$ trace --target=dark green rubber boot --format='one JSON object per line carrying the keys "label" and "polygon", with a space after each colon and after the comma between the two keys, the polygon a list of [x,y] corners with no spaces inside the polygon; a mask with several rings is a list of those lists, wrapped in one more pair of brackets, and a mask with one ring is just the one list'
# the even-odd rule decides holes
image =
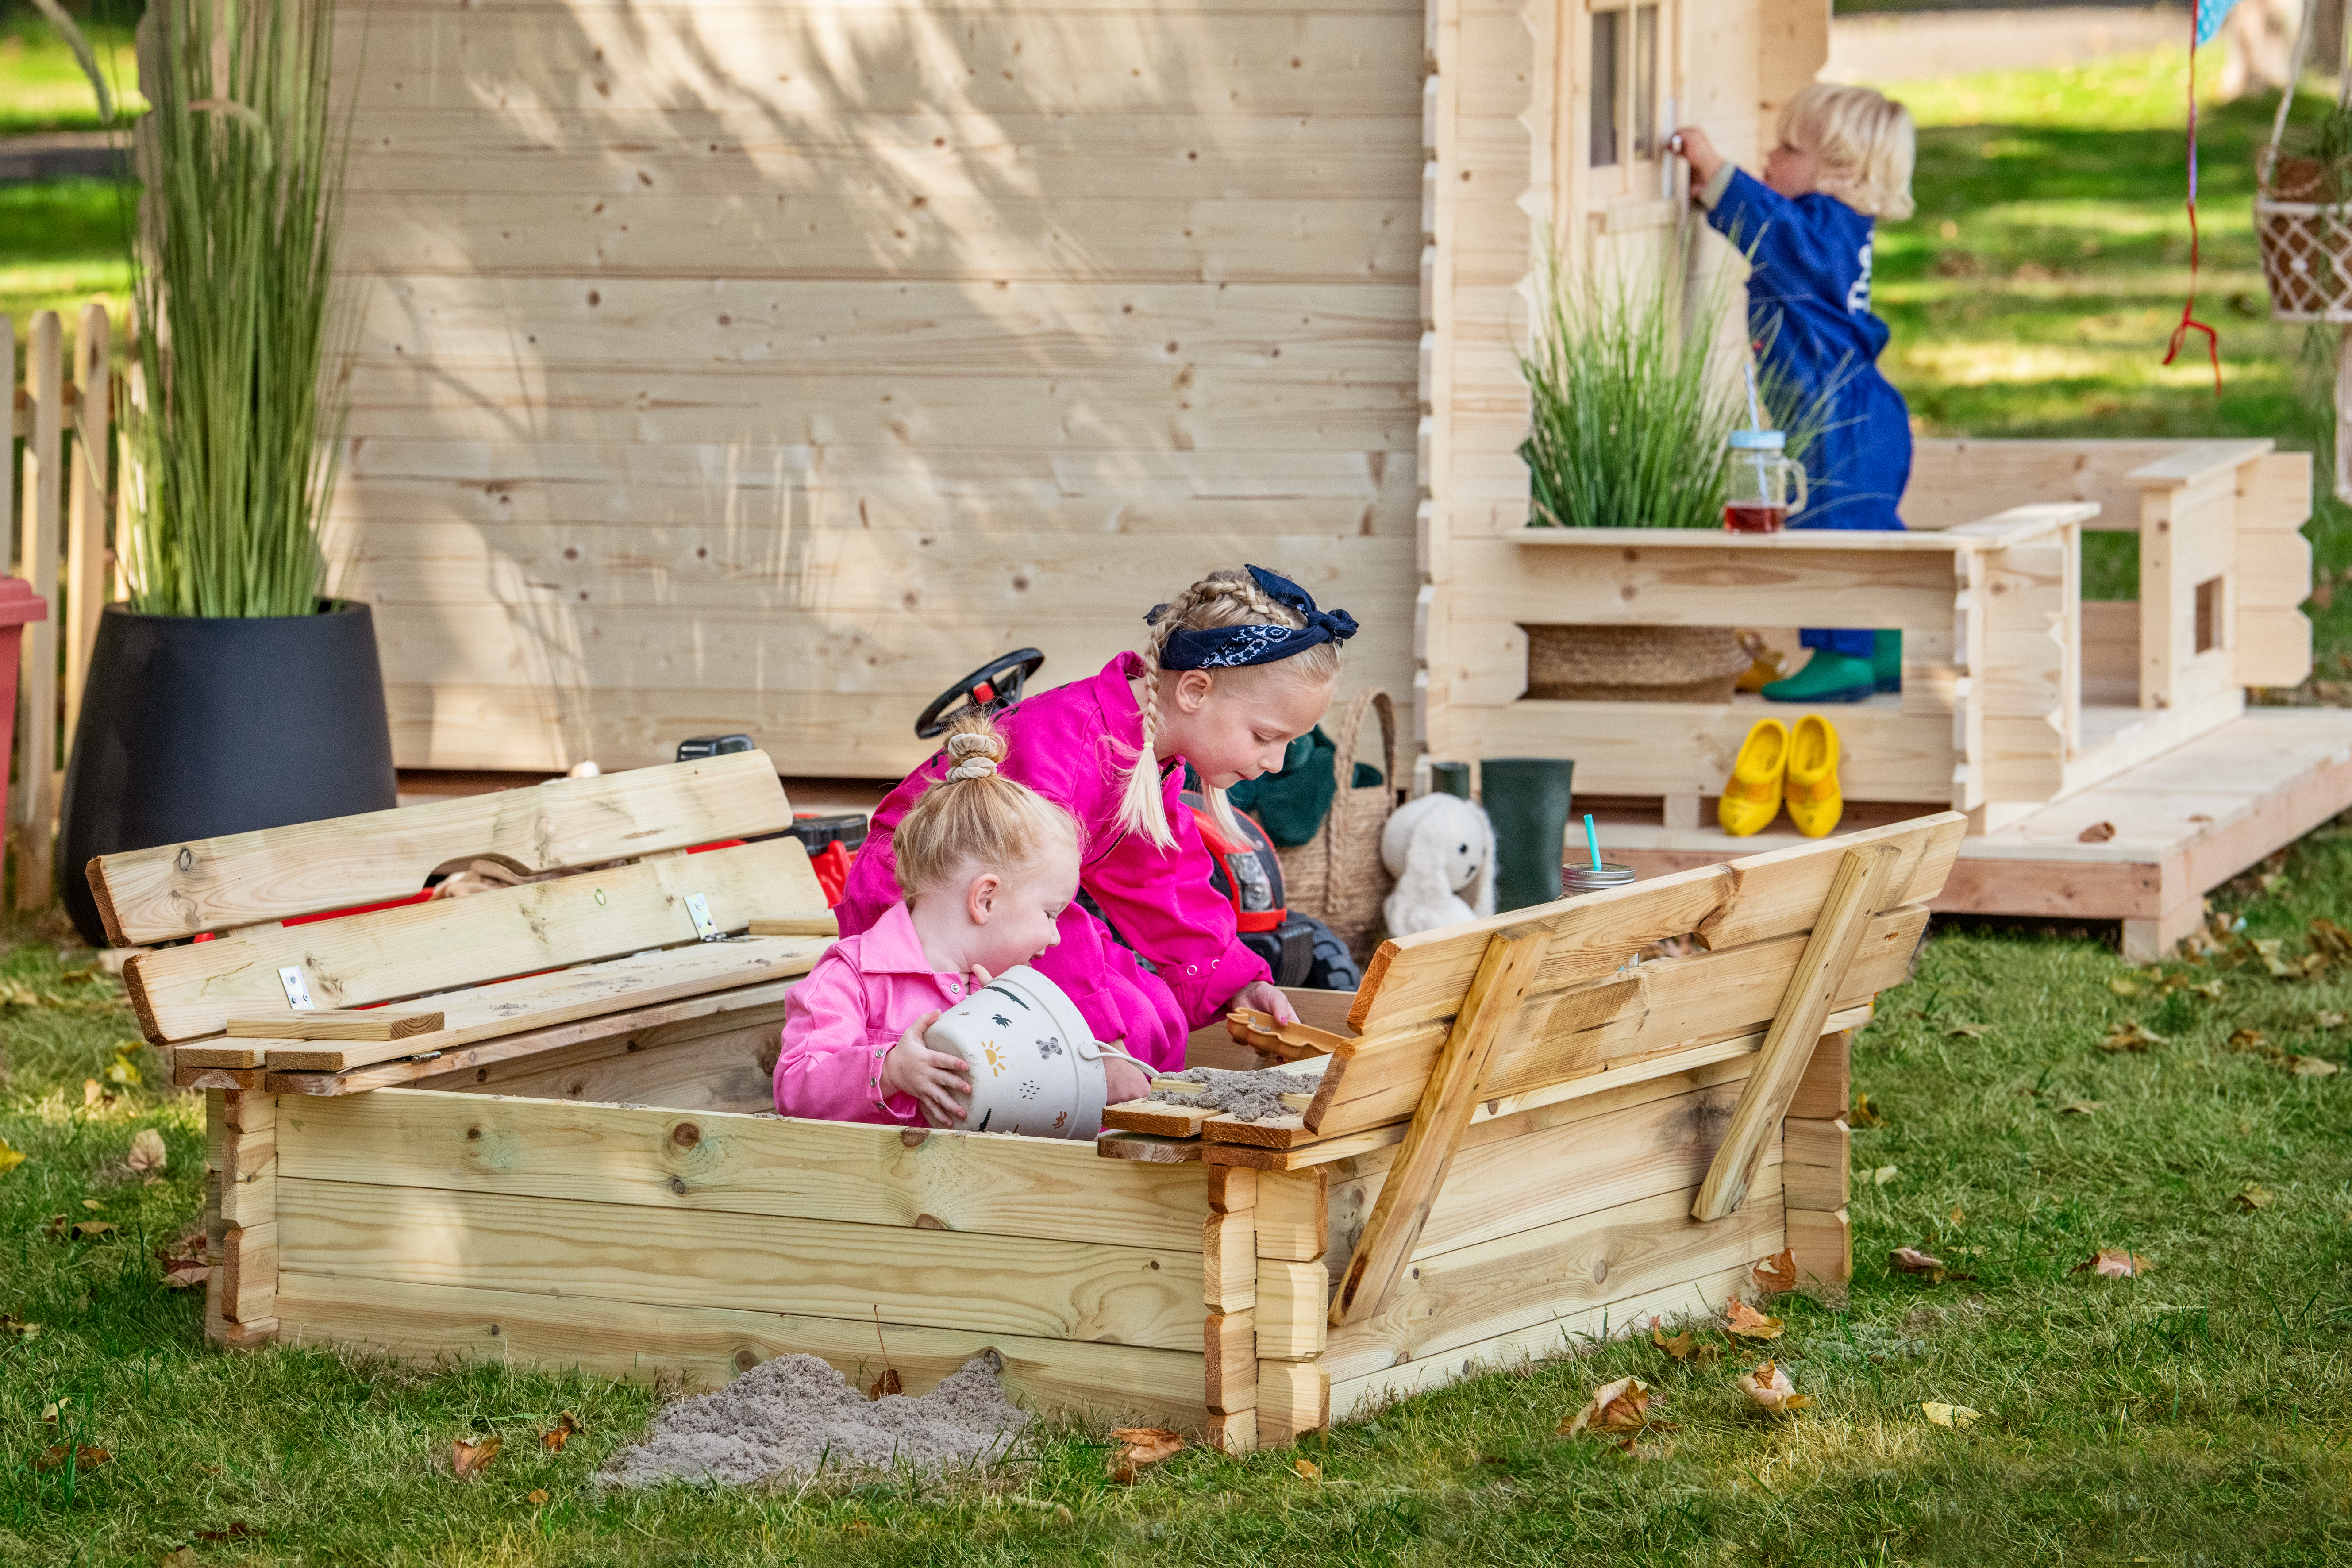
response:
{"label": "dark green rubber boot", "polygon": [[1873,667],[1875,690],[1879,692],[1899,692],[1902,689],[1902,632],[1898,629],[1878,629],[1874,634]]}
{"label": "dark green rubber boot", "polygon": [[1820,704],[1857,702],[1868,700],[1876,689],[1873,660],[1817,648],[1802,669],[1788,679],[1763,686],[1760,695],[1770,701]]}
{"label": "dark green rubber boot", "polygon": [[1496,847],[1496,906],[1498,912],[1551,902],[1561,898],[1561,869],[1566,827],[1571,806],[1572,761],[1538,758],[1490,758],[1480,763],[1482,804],[1495,829]]}

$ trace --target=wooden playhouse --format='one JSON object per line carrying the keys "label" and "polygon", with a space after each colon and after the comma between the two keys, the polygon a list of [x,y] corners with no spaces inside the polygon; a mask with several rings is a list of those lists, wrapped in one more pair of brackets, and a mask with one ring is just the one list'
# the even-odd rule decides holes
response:
{"label": "wooden playhouse", "polygon": [[[209,1329],[223,1343],[333,1342],[421,1359],[504,1358],[708,1385],[788,1351],[817,1354],[865,1384],[894,1367],[914,1392],[985,1351],[1029,1403],[1176,1425],[1234,1451],[1292,1437],[1392,1395],[1757,1293],[1753,1267],[1780,1255],[1803,1288],[1837,1292],[1847,1278],[1847,1043],[1880,991],[1903,980],[1965,826],[1950,812],[1387,943],[1354,997],[1301,993],[1327,1029],[1244,1015],[1194,1040],[1194,1061],[1248,1068],[1274,1057],[1307,1081],[1287,1114],[1254,1121],[1150,1100],[1114,1109],[1099,1142],[776,1119],[768,1107],[785,994],[824,949],[832,920],[798,841],[770,758],[746,753],[104,858],[90,871],[113,936],[155,945],[124,971],[142,1030],[209,1100]],[[541,879],[457,899],[404,899],[432,868],[485,858]]]}
{"label": "wooden playhouse", "polygon": [[[748,731],[794,777],[894,778],[924,752],[908,721],[982,658],[1033,643],[1070,679],[1133,642],[1141,611],[1202,571],[1252,559],[1287,572],[1364,621],[1345,679],[1412,695],[1421,755],[1565,754],[1619,848],[1651,871],[1740,852],[1703,824],[1754,702],[1668,712],[1525,700],[1524,626],[1653,619],[1792,629],[1835,603],[1843,624],[1902,626],[1907,688],[1847,716],[1847,793],[1863,822],[1946,805],[1972,821],[1945,908],[2120,920],[2134,953],[2157,952],[2195,923],[2204,890],[2352,802],[2352,725],[2331,714],[2246,714],[2245,689],[2294,686],[2308,670],[2307,460],[2256,442],[1922,442],[1901,541],[1591,538],[1528,530],[1525,394],[1514,356],[1548,236],[1571,265],[1649,265],[1688,207],[1660,142],[1672,122],[1702,122],[1733,159],[1756,163],[1779,110],[1826,58],[1828,0],[1235,0],[647,5],[612,0],[381,0],[343,10],[342,85],[356,115],[343,264],[367,289],[337,523],[340,588],[374,605],[403,767],[524,770],[646,764],[695,732]],[[2138,604],[2080,599],[2079,530],[2141,534]]]}

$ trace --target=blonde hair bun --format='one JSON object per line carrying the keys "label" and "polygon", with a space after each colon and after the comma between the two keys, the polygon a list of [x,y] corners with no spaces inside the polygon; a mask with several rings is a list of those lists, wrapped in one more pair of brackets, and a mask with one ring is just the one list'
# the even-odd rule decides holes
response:
{"label": "blonde hair bun", "polygon": [[942,782],[963,781],[993,776],[1008,752],[1007,743],[982,715],[975,714],[980,723],[969,728],[961,726],[948,736],[945,748],[952,764]]}
{"label": "blonde hair bun", "polygon": [[1081,828],[1068,811],[999,771],[1009,754],[1009,742],[984,710],[968,710],[952,723],[942,747],[950,764],[942,776],[922,794],[892,833],[897,880],[908,898],[947,885],[972,867],[1006,872],[1033,863],[1050,845],[1064,841],[1084,850]]}

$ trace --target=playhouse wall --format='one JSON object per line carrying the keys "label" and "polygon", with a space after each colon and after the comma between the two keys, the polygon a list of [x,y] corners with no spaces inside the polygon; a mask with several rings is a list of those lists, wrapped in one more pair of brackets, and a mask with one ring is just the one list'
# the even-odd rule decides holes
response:
{"label": "playhouse wall", "polygon": [[[1292,574],[1365,622],[1346,681],[1411,688],[1425,18],[1420,0],[1104,0],[1068,9],[996,3],[660,5],[377,2],[342,11],[340,81],[355,115],[342,265],[365,288],[336,543],[340,591],[373,605],[404,766],[637,766],[698,731],[750,731],[793,773],[890,775],[923,754],[910,721],[925,700],[991,654],[1029,643],[1047,652],[1051,682],[1085,676],[1139,633],[1141,613],[1202,571],[1252,560]],[[1488,68],[1525,85],[1523,47]]]}

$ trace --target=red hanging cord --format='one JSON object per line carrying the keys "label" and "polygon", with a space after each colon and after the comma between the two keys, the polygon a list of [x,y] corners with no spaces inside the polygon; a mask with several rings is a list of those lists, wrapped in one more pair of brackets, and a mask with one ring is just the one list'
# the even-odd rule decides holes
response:
{"label": "red hanging cord", "polygon": [[2204,334],[2214,375],[2215,396],[2221,396],[2222,384],[2218,354],[2218,335],[2213,328],[2195,318],[2196,285],[2200,261],[2200,237],[2197,207],[2198,166],[2197,156],[2197,108],[2195,95],[2195,60],[2198,43],[2198,6],[2189,6],[2191,44],[2189,63],[2187,153],[2188,161],[2188,193],[2186,205],[2191,237],[2189,288],[2180,321],[2172,332],[2163,366],[2172,365],[2180,351],[2186,335],[2192,331]]}

